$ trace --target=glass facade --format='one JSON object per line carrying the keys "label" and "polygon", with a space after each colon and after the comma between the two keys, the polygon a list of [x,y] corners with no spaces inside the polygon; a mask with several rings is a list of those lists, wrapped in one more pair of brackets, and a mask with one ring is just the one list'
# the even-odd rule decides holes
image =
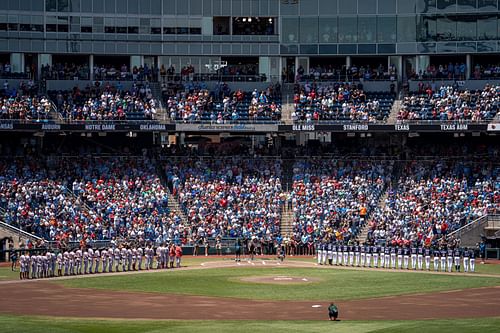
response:
{"label": "glass facade", "polygon": [[185,53],[210,56],[219,55],[228,50],[231,54],[240,55],[320,54],[393,54],[455,52],[497,52],[500,39],[500,16],[498,0],[5,0],[6,6],[0,13],[0,47],[11,52],[68,52],[126,54],[148,53],[154,55],[171,54],[180,56]]}

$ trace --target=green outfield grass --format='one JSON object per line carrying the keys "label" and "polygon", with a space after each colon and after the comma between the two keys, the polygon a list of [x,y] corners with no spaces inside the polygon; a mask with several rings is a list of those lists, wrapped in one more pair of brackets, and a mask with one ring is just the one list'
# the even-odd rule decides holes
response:
{"label": "green outfield grass", "polygon": [[[231,268],[177,271],[164,271],[153,274],[143,274],[107,276],[54,281],[69,287],[168,293],[252,299],[293,300],[312,300],[325,301],[333,299],[341,300],[365,298],[416,293],[425,293],[438,291],[500,285],[500,277],[452,276],[448,275],[376,271],[362,271],[352,270],[276,267],[278,268],[242,267],[240,268]],[[318,278],[319,282],[298,285],[266,284],[241,282],[240,278],[250,276],[277,276],[279,275]]]}
{"label": "green outfield grass", "polygon": [[249,332],[253,333],[264,332],[334,332],[338,333],[397,332],[407,332],[446,333],[463,332],[480,333],[497,332],[500,325],[500,318],[492,318],[457,320],[400,321],[343,321],[339,322],[319,321],[201,321],[128,321],[60,318],[34,317],[0,316],[0,326],[3,332],[30,333],[95,333],[99,332],[114,333],[151,333],[174,332],[206,332],[210,333],[217,332]]}

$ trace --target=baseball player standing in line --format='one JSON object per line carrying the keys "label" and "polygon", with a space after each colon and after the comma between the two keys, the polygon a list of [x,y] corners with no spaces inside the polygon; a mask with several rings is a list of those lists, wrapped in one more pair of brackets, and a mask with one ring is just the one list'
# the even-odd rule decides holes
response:
{"label": "baseball player standing in line", "polygon": [[338,256],[337,249],[337,245],[335,240],[333,240],[332,253],[332,264],[334,265],[338,265],[337,256]]}
{"label": "baseball player standing in line", "polygon": [[376,268],[378,268],[379,257],[379,253],[380,247],[375,245],[373,245],[372,248],[373,266]]}
{"label": "baseball player standing in line", "polygon": [[75,264],[74,266],[75,260],[75,253],[72,249],[69,254],[69,258],[70,272],[71,275],[75,275]]}
{"label": "baseball player standing in line", "polygon": [[360,261],[361,257],[359,241],[358,243],[357,241],[354,249],[355,255],[355,265],[356,267],[360,267]]}
{"label": "baseball player standing in line", "polygon": [[20,280],[24,279],[25,270],[26,268],[25,255],[22,253],[19,260],[20,268],[20,276],[19,274]]}
{"label": "baseball player standing in line", "polygon": [[323,240],[322,243],[322,258],[321,263],[322,265],[326,265],[328,256],[328,245],[326,240]]}
{"label": "baseball player standing in line", "polygon": [[69,252],[66,250],[63,255],[64,270],[64,274],[65,276],[69,275]]}
{"label": "baseball player standing in line", "polygon": [[100,262],[101,260],[101,255],[99,249],[96,249],[94,252],[94,261],[95,259],[94,268],[94,272],[95,274],[99,273]]}
{"label": "baseball player standing in line", "polygon": [[371,246],[367,245],[365,247],[366,266],[369,267],[371,267],[371,261],[372,255],[371,250]]}
{"label": "baseball player standing in line", "polygon": [[120,253],[121,262],[122,266],[122,271],[125,272],[127,267],[128,256],[126,247],[124,246],[122,246]]}
{"label": "baseball player standing in line", "polygon": [[93,272],[93,267],[94,255],[94,251],[91,246],[88,250],[89,266],[89,274],[92,274]]}
{"label": "baseball player standing in line", "polygon": [[389,267],[390,269],[391,253],[392,249],[387,245],[386,244],[384,251],[384,261],[385,259],[384,268],[388,269]]}
{"label": "baseball player standing in line", "polygon": [[398,246],[397,249],[397,259],[398,263],[397,267],[398,269],[402,269],[403,265],[403,250],[401,246]]}
{"label": "baseball player standing in line", "polygon": [[87,274],[88,273],[89,259],[89,255],[87,250],[85,249],[84,248],[83,255],[83,274]]}
{"label": "baseball player standing in line", "polygon": [[177,245],[175,248],[175,249],[176,267],[179,268],[181,267],[182,249],[181,246]]}
{"label": "baseball player standing in line", "polygon": [[337,247],[337,263],[338,265],[342,265],[342,261],[343,257],[342,248],[343,248],[341,244],[339,242],[339,245]]}
{"label": "baseball player standing in line", "polygon": [[344,266],[348,266],[348,253],[349,255],[348,250],[349,252],[348,247],[345,243],[342,247],[342,251],[343,259],[342,258],[343,264]]}
{"label": "baseball player standing in line", "polygon": [[416,270],[417,266],[417,249],[416,244],[413,244],[411,248],[411,266],[412,270]]}
{"label": "baseball player standing in line", "polygon": [[409,269],[409,262],[410,254],[410,250],[406,244],[403,249],[403,253],[404,269]]}
{"label": "baseball player standing in line", "polygon": [[454,264],[456,272],[460,272],[460,263],[461,255],[460,250],[457,246],[454,250]]}
{"label": "baseball player standing in line", "polygon": [[114,264],[114,250],[113,248],[109,248],[108,251],[107,256],[108,254],[108,261],[109,265],[108,268],[108,272],[111,273],[113,272]]}
{"label": "baseball player standing in line", "polygon": [[419,246],[417,250],[417,258],[418,268],[419,270],[423,270],[423,266],[424,248],[421,246]]}
{"label": "baseball player standing in line", "polygon": [[475,273],[475,254],[474,249],[470,249],[469,252],[469,271],[473,273],[474,271]]}
{"label": "baseball player standing in line", "polygon": [[466,274],[469,270],[469,252],[467,247],[466,247],[463,252],[463,265],[464,271]]}
{"label": "baseball player standing in line", "polygon": [[434,271],[437,272],[439,271],[440,253],[440,252],[436,247],[433,252],[433,263]]}
{"label": "baseball player standing in line", "polygon": [[361,267],[365,267],[366,259],[366,249],[364,245],[364,244],[360,246],[361,256]]}
{"label": "baseball player standing in line", "polygon": [[78,248],[75,254],[76,269],[76,273],[79,275],[83,274],[82,273],[82,252],[80,248]]}
{"label": "baseball player standing in line", "polygon": [[58,269],[57,276],[62,276],[63,259],[62,251],[57,254],[57,265]]}
{"label": "baseball player standing in line", "polygon": [[395,246],[391,246],[390,251],[391,268],[394,269],[396,268],[396,252],[397,250]]}
{"label": "baseball player standing in line", "polygon": [[135,272],[137,269],[137,250],[135,246],[132,249],[132,268]]}
{"label": "baseball player standing in line", "polygon": [[452,272],[453,264],[453,250],[450,245],[449,247],[448,245],[447,254],[447,264],[448,272]]}
{"label": "baseball player standing in line", "polygon": [[327,245],[327,252],[329,266],[333,264],[333,247],[334,245],[333,240],[330,240]]}
{"label": "baseball player standing in line", "polygon": [[139,271],[142,270],[143,251],[142,247],[140,245],[137,249],[137,255],[138,265],[138,269]]}
{"label": "baseball player standing in line", "polygon": [[429,247],[427,245],[424,249],[425,263],[425,269],[428,271],[430,271],[430,261],[431,251]]}
{"label": "baseball player standing in line", "polygon": [[349,266],[354,266],[354,246],[352,245],[348,245],[349,264]]}
{"label": "baseball player standing in line", "polygon": [[130,245],[127,245],[126,249],[127,257],[127,270],[130,271],[132,270],[133,258],[133,253],[131,248]]}
{"label": "baseball player standing in line", "polygon": [[175,245],[172,243],[170,246],[169,254],[170,264],[170,268],[174,268],[175,252]]}
{"label": "baseball player standing in line", "polygon": [[383,268],[385,267],[385,253],[386,249],[385,245],[381,245],[383,246],[380,246],[379,257],[380,255],[380,267]]}
{"label": "baseball player standing in line", "polygon": [[446,256],[447,252],[443,247],[440,252],[441,258],[441,265],[440,270],[443,272],[447,271],[446,270]]}
{"label": "baseball player standing in line", "polygon": [[116,267],[115,268],[115,272],[119,272],[121,256],[121,252],[119,248],[117,246],[114,250],[114,262]]}
{"label": "baseball player standing in line", "polygon": [[156,256],[157,258],[156,269],[162,268],[161,267],[163,260],[163,248],[161,243],[156,249]]}
{"label": "baseball player standing in line", "polygon": [[109,265],[108,258],[108,252],[105,247],[101,251],[102,270],[103,273],[107,273],[108,263]]}

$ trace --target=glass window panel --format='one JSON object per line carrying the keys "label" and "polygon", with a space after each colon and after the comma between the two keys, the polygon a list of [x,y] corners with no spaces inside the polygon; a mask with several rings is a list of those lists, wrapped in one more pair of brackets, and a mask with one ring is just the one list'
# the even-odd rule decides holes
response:
{"label": "glass window panel", "polygon": [[93,0],[93,12],[96,13],[104,13],[104,4],[102,0]]}
{"label": "glass window panel", "polygon": [[139,14],[150,14],[151,12],[151,1],[149,0],[141,0],[139,7]]}
{"label": "glass window panel", "polygon": [[340,14],[356,14],[357,6],[357,2],[352,0],[339,0],[338,5],[338,10]]}
{"label": "glass window panel", "polygon": [[432,13],[436,12],[436,0],[417,0],[417,5],[416,7],[417,13]]}
{"label": "glass window panel", "polygon": [[416,0],[398,0],[397,6],[398,12],[399,13],[415,13],[416,7]]}
{"label": "glass window panel", "polygon": [[177,4],[176,8],[178,16],[179,15],[187,15],[189,12],[189,1],[183,0],[177,0]]}
{"label": "glass window panel", "polygon": [[357,21],[356,17],[339,17],[339,21],[338,27],[339,25],[338,34],[338,43],[357,43]]}
{"label": "glass window panel", "polygon": [[304,18],[300,18],[300,42],[309,44],[318,42],[318,18],[316,17],[310,18],[306,18],[302,17]]}
{"label": "glass window panel", "polygon": [[449,17],[438,17],[437,20],[437,35],[438,41],[449,41],[456,40],[456,21]]}
{"label": "glass window panel", "polygon": [[68,0],[70,1],[69,4],[70,11],[75,12],[79,12],[80,10],[81,0]]}
{"label": "glass window panel", "polygon": [[406,17],[398,16],[397,21],[397,42],[416,42],[416,17],[412,16]]}
{"label": "glass window panel", "polygon": [[396,27],[397,23],[396,21],[396,17],[377,17],[377,38],[378,42],[383,43],[392,43],[396,42]]}
{"label": "glass window panel", "polygon": [[[299,5],[300,15],[318,15],[318,1],[316,0],[312,0],[314,1],[301,1],[299,2],[300,6]],[[247,1],[249,0],[244,0]]]}
{"label": "glass window panel", "polygon": [[92,12],[92,2],[88,0],[86,0],[81,3],[81,11],[84,12]]}
{"label": "glass window panel", "polygon": [[114,14],[115,12],[115,0],[104,0],[104,7],[107,15],[108,14]]}
{"label": "glass window panel", "polygon": [[458,16],[457,19],[457,40],[476,40],[476,21],[475,17],[469,16]]}
{"label": "glass window panel", "polygon": [[296,43],[298,42],[299,34],[299,22],[298,18],[282,18],[281,30],[282,42],[286,44],[289,43]]}
{"label": "glass window panel", "polygon": [[477,22],[477,34],[478,40],[489,40],[496,39],[497,37],[497,20],[496,16],[486,16],[482,17],[478,17]]}
{"label": "glass window panel", "polygon": [[417,26],[417,33],[418,41],[424,42],[427,41],[435,41],[437,37],[436,34],[437,34],[436,29],[436,17],[422,16],[419,19]]}
{"label": "glass window panel", "polygon": [[496,11],[498,7],[497,6],[497,0],[478,0],[478,9],[481,11]]}
{"label": "glass window panel", "polygon": [[[202,0],[191,0],[190,3],[190,15],[202,15]],[[159,11],[153,8],[154,11],[157,12]],[[158,0],[154,0],[152,1],[156,1]]]}
{"label": "glass window panel", "polygon": [[377,1],[371,0],[358,0],[358,13],[361,14],[376,14],[377,12]]}
{"label": "glass window panel", "polygon": [[69,0],[58,0],[58,11],[61,12],[68,12],[69,10]]}
{"label": "glass window panel", "polygon": [[44,9],[44,2],[39,0],[30,0],[31,2],[31,10],[34,11],[43,11]]}
{"label": "glass window panel", "polygon": [[462,12],[468,12],[475,11],[477,8],[477,0],[458,0],[457,3],[457,11]]}
{"label": "glass window panel", "polygon": [[337,14],[337,0],[319,0],[319,4],[320,12],[321,15],[328,15]]}
{"label": "glass window panel", "polygon": [[362,16],[358,17],[358,42],[363,43],[371,43],[375,42],[376,36],[376,17],[360,17]]}
{"label": "glass window panel", "polygon": [[378,7],[378,13],[383,14],[392,13],[396,13],[396,0],[379,0]]}
{"label": "glass window panel", "polygon": [[337,32],[338,34],[337,25],[337,17],[329,18],[320,17],[319,20],[319,42],[322,43],[336,43],[337,41]]}
{"label": "glass window panel", "polygon": [[57,11],[57,0],[46,0],[45,3],[46,7],[46,11],[54,12]]}
{"label": "glass window panel", "polygon": [[457,0],[438,0],[437,3],[437,8],[439,11],[450,12],[455,12],[456,10],[456,4]]}
{"label": "glass window panel", "polygon": [[133,14],[138,14],[139,12],[139,0],[127,0],[128,8],[128,13]]}

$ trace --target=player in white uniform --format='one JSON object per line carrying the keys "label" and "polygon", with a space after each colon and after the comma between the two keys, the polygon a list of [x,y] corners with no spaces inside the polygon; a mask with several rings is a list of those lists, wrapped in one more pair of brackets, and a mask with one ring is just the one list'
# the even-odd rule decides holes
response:
{"label": "player in white uniform", "polygon": [[156,269],[164,268],[162,267],[163,263],[163,254],[164,256],[163,250],[163,246],[160,244],[156,249],[156,254],[157,260]]}
{"label": "player in white uniform", "polygon": [[113,272],[114,262],[114,250],[115,249],[111,248],[107,250],[108,264],[108,272],[111,273]]}
{"label": "player in white uniform", "polygon": [[43,259],[44,257],[40,255],[37,255],[36,257],[37,271],[38,275],[37,273],[38,278],[43,278]]}
{"label": "player in white uniform", "polygon": [[91,274],[93,273],[94,259],[94,251],[91,247],[88,249],[89,267],[89,274]]}
{"label": "player in white uniform", "polygon": [[76,269],[76,273],[79,275],[83,274],[82,273],[82,259],[83,255],[81,249],[78,249],[75,254]]}
{"label": "player in white uniform", "polygon": [[130,246],[127,246],[126,252],[127,256],[127,270],[130,271],[131,271],[132,267],[132,259],[133,255]]}
{"label": "player in white uniform", "polygon": [[95,274],[99,273],[100,262],[101,260],[101,255],[99,249],[96,249],[94,252],[94,272]]}
{"label": "player in white uniform", "polygon": [[25,255],[23,254],[22,253],[19,260],[20,268],[20,280],[24,279],[25,270],[26,266],[25,259]]}
{"label": "player in white uniform", "polygon": [[145,258],[146,270],[149,270],[150,268],[150,260],[151,262],[150,253],[150,249],[149,245],[147,245],[144,252]]}
{"label": "player in white uniform", "polygon": [[120,272],[119,271],[121,256],[121,252],[119,248],[115,248],[114,251],[114,262],[116,266],[115,269],[116,272]]}
{"label": "player in white uniform", "polygon": [[102,273],[106,273],[107,272],[108,264],[108,260],[107,251],[104,247],[101,252],[102,269]]}
{"label": "player in white uniform", "polygon": [[141,246],[140,245],[137,249],[137,256],[138,266],[138,270],[142,270],[143,253],[143,250]]}
{"label": "player in white uniform", "polygon": [[122,247],[120,255],[122,262],[122,271],[126,271],[127,269],[128,260],[128,256],[127,249],[124,247]]}
{"label": "player in white uniform", "polygon": [[68,276],[69,274],[69,252],[66,250],[63,255],[64,272],[64,276]]}
{"label": "player in white uniform", "polygon": [[63,258],[63,256],[61,252],[60,251],[57,255],[57,260],[56,258],[57,264],[57,276],[62,276]]}
{"label": "player in white uniform", "polygon": [[84,250],[83,253],[83,270],[83,274],[87,274],[88,273],[89,259],[89,254],[87,250]]}
{"label": "player in white uniform", "polygon": [[30,258],[31,273],[31,277],[32,279],[36,279],[37,277],[37,268],[36,255],[31,255]]}

